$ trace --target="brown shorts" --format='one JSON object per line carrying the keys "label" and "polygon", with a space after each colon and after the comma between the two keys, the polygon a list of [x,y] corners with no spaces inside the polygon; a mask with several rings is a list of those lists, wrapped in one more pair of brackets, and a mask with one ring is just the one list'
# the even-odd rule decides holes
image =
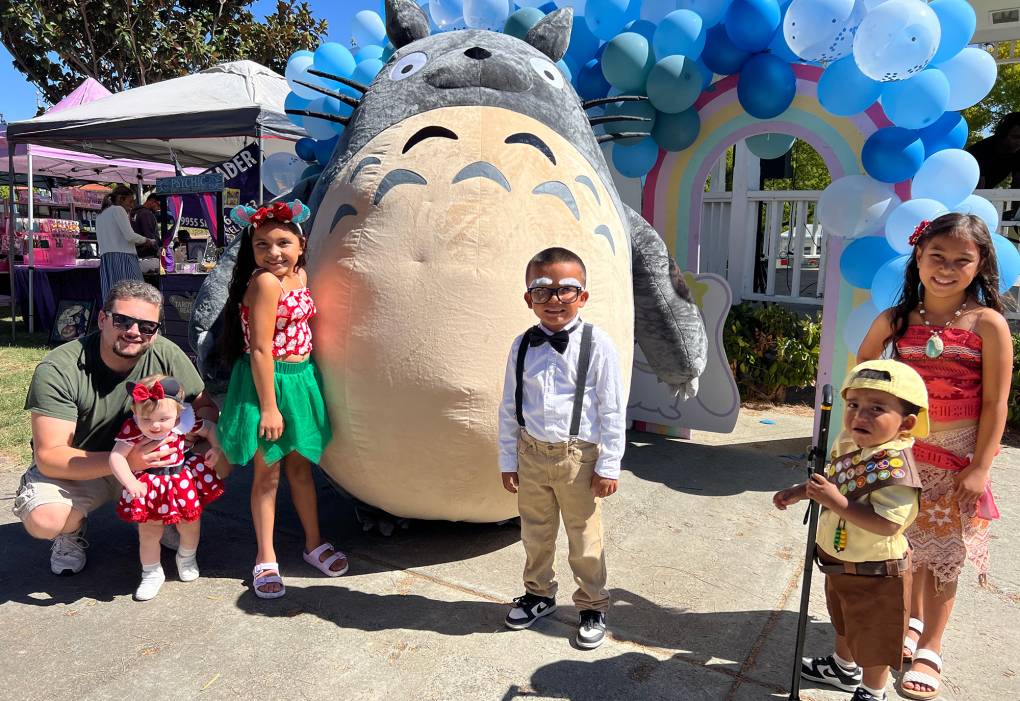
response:
{"label": "brown shorts", "polygon": [[[841,574],[827,574],[825,587],[827,606],[835,632],[846,639],[855,662],[862,667],[888,666],[895,670],[901,669],[903,642],[908,626],[912,576],[909,566],[900,576],[876,576]],[[828,565],[839,561],[819,551],[819,559]]]}

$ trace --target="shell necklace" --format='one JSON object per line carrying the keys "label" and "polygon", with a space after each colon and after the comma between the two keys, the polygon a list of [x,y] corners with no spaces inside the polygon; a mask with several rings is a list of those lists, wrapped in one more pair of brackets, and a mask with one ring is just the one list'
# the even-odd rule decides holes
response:
{"label": "shell necklace", "polygon": [[926,356],[932,359],[940,357],[944,350],[944,343],[941,335],[955,321],[960,317],[967,307],[966,301],[960,306],[941,328],[937,327],[933,328],[931,322],[927,317],[924,305],[923,300],[919,300],[919,313],[922,317],[924,325],[930,332],[930,336],[925,347],[925,352]]}

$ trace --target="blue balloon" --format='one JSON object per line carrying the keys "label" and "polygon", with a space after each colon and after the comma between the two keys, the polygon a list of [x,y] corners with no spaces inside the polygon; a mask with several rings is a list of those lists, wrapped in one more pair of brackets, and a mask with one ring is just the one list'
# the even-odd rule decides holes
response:
{"label": "blue balloon", "polygon": [[902,295],[906,270],[910,255],[902,255],[888,261],[881,266],[876,273],[871,288],[872,302],[879,311],[894,307],[899,301]]}
{"label": "blue balloon", "polygon": [[761,51],[768,47],[780,25],[782,13],[777,0],[734,0],[726,12],[724,26],[730,39],[737,47],[750,52]]}
{"label": "blue balloon", "polygon": [[359,64],[364,61],[370,59],[377,59],[382,60],[384,52],[384,47],[377,45],[366,45],[359,49],[358,49],[354,55],[356,60]]}
{"label": "blue balloon", "polygon": [[504,27],[511,9],[508,0],[464,0],[463,5],[464,9],[463,14],[465,22],[469,27],[494,31],[499,31]]}
{"label": "blue balloon", "polygon": [[882,84],[869,78],[860,72],[853,57],[848,56],[832,63],[825,69],[818,83],[818,99],[823,108],[830,113],[839,116],[851,116],[864,111],[878,99],[882,92]]}
{"label": "blue balloon", "polygon": [[897,183],[912,178],[917,172],[924,160],[924,147],[917,132],[897,127],[885,127],[874,132],[866,141],[861,154],[863,166],[869,175],[879,181],[889,183]]}
{"label": "blue balloon", "polygon": [[885,226],[885,237],[890,246],[899,254],[907,254],[913,250],[913,246],[909,243],[909,239],[918,225],[922,221],[931,221],[948,212],[948,208],[940,202],[930,199],[916,198],[904,202],[894,209],[887,219]]}
{"label": "blue balloon", "polygon": [[289,88],[300,97],[310,101],[320,94],[296,82],[298,81],[315,84],[319,83],[320,79],[307,73],[307,69],[312,66],[315,54],[306,50],[300,50],[293,53],[288,60],[285,71],[285,75]]}
{"label": "blue balloon", "polygon": [[934,154],[924,162],[912,180],[911,189],[912,198],[927,198],[941,202],[949,207],[962,201],[974,191],[980,178],[980,170],[976,159],[967,151],[960,149],[945,149]]}
{"label": "blue balloon", "polygon": [[851,240],[844,249],[840,259],[840,268],[842,276],[851,286],[862,289],[870,289],[875,278],[877,270],[882,264],[898,255],[896,251],[891,248],[884,236],[865,236]]}
{"label": "blue balloon", "polygon": [[590,59],[579,71],[576,82],[577,91],[580,97],[585,100],[598,99],[607,95],[611,86],[604,76],[601,63],[598,59]]}
{"label": "blue balloon", "polygon": [[724,26],[717,26],[708,30],[704,49],[701,55],[701,59],[710,70],[717,74],[726,75],[737,73],[749,58],[750,54],[734,45],[728,36]]}
{"label": "blue balloon", "polygon": [[[605,106],[604,116],[626,116],[639,117],[649,120],[644,122],[630,121],[609,122],[602,125],[605,134],[625,132],[647,134],[651,133],[658,116],[656,110],[646,101],[613,102]],[[635,144],[642,139],[635,137],[617,141],[616,144],[631,145]]]}
{"label": "blue balloon", "polygon": [[942,150],[949,149],[960,149],[965,146],[969,133],[969,126],[961,114],[957,112],[946,112],[932,124],[919,132],[921,138],[924,145],[926,158]]}
{"label": "blue balloon", "polygon": [[657,28],[656,25],[646,20],[638,19],[627,23],[624,27],[624,32],[631,32],[639,34],[645,37],[651,45]]}
{"label": "blue balloon", "polygon": [[385,24],[379,14],[370,10],[361,10],[354,15],[351,25],[352,37],[357,46],[381,45],[387,40]]}
{"label": "blue balloon", "polygon": [[883,110],[894,124],[909,129],[921,129],[934,123],[945,112],[950,92],[949,82],[943,73],[936,68],[928,68],[904,80],[886,83],[883,90],[882,99]]}
{"label": "blue balloon", "polygon": [[782,31],[777,31],[769,45],[768,50],[778,57],[790,63],[799,63],[803,61],[789,46]]}
{"label": "blue balloon", "polygon": [[620,173],[626,177],[637,178],[644,176],[652,169],[657,161],[659,153],[659,147],[652,138],[646,137],[634,145],[630,146],[619,143],[613,145],[612,158],[613,164]]}
{"label": "blue balloon", "polygon": [[338,134],[329,139],[316,141],[315,148],[315,158],[321,166],[325,167],[329,162],[339,138]]}
{"label": "blue balloon", "polygon": [[298,140],[295,144],[295,152],[298,157],[307,162],[313,161],[316,159],[315,152],[315,140],[306,137]]}
{"label": "blue balloon", "polygon": [[463,24],[463,17],[464,5],[463,0],[429,0],[429,11],[432,19],[434,20],[440,31],[449,30]]}
{"label": "blue balloon", "polygon": [[562,74],[567,82],[573,82],[573,71],[567,61],[565,57],[559,61],[555,64]]}
{"label": "blue balloon", "polygon": [[671,12],[676,10],[677,5],[676,0],[643,0],[640,13],[641,18],[652,22],[658,24]]}
{"label": "blue balloon", "polygon": [[604,74],[609,83],[623,92],[641,91],[645,86],[647,77],[656,61],[649,41],[640,34],[627,32],[614,37],[608,44],[602,58],[602,65]]}
{"label": "blue balloon", "polygon": [[700,132],[701,121],[698,112],[694,108],[674,114],[657,113],[655,120],[655,124],[652,130],[652,136],[655,141],[662,149],[673,152],[683,150],[691,146],[697,139]]}
{"label": "blue balloon", "polygon": [[994,234],[992,238],[998,263],[1000,280],[999,292],[1004,294],[1020,282],[1020,254],[1015,243],[998,234]]}
{"label": "blue balloon", "polygon": [[995,233],[998,229],[1000,218],[999,211],[997,207],[985,198],[978,195],[970,195],[960,203],[953,207],[953,211],[965,214],[972,214],[983,220],[990,232]]}
{"label": "blue balloon", "polygon": [[[319,46],[314,53],[314,69],[346,78],[352,77],[357,65],[355,58],[347,48],[336,42],[327,42]],[[323,79],[324,84],[334,87],[339,86],[336,82]]]}
{"label": "blue balloon", "polygon": [[686,9],[691,10],[699,14],[703,18],[705,28],[713,27],[718,24],[723,18],[732,0],[676,0],[676,5],[677,9]]}
{"label": "blue balloon", "polygon": [[570,39],[567,52],[579,65],[583,65],[595,55],[601,44],[600,39],[592,33],[584,17],[575,16],[572,26]]}
{"label": "blue balloon", "polygon": [[[331,138],[343,129],[343,125],[312,116],[306,116],[304,120],[304,128],[311,137],[317,140],[327,140]],[[311,101],[306,108],[311,112],[332,115],[341,114],[341,108],[346,106],[336,99],[331,97],[323,96]]]}
{"label": "blue balloon", "polygon": [[585,9],[585,21],[592,32],[596,37],[608,41],[618,34],[627,22],[637,19],[639,15],[641,0],[588,0]]}
{"label": "blue balloon", "polygon": [[947,110],[961,110],[978,103],[990,92],[996,81],[997,69],[995,58],[982,48],[969,47],[962,50],[955,56],[937,66],[946,76],[950,85],[950,95]]}
{"label": "blue balloon", "polygon": [[[545,16],[543,12],[537,8],[531,7],[525,7],[515,12],[509,16],[504,26],[503,32],[522,40],[524,39],[530,29]],[[574,21],[574,26],[577,26],[578,22]]]}
{"label": "blue balloon", "polygon": [[762,53],[754,56],[746,62],[740,73],[738,81],[738,100],[747,113],[759,119],[771,119],[785,111],[793,101],[796,91],[796,78],[790,64],[769,53]]}
{"label": "blue balloon", "polygon": [[[307,110],[311,100],[302,97],[291,91],[286,97],[284,103],[285,110]],[[291,122],[300,127],[304,127],[304,116],[300,115],[289,114],[287,115]]]}
{"label": "blue balloon", "polygon": [[796,139],[786,134],[766,133],[748,137],[745,141],[749,151],[760,159],[769,160],[780,158],[790,151]]}
{"label": "blue balloon", "polygon": [[706,34],[702,17],[689,10],[677,10],[666,15],[656,30],[653,39],[653,48],[657,58],[662,59],[670,55],[678,54],[694,59],[699,58],[705,46]]}
{"label": "blue balloon", "polygon": [[707,90],[712,84],[714,78],[714,74],[712,70],[708,68],[702,60],[698,60],[696,63],[702,75],[702,91]]}
{"label": "blue balloon", "polygon": [[368,59],[358,64],[352,76],[353,80],[366,85],[371,84],[375,77],[382,69],[384,65],[382,61],[378,59]]}
{"label": "blue balloon", "polygon": [[977,22],[974,8],[965,0],[934,0],[928,4],[938,17],[941,28],[941,38],[936,52],[931,63],[940,63],[953,57],[969,44],[975,32]]}
{"label": "blue balloon", "polygon": [[853,54],[862,72],[873,79],[885,82],[904,79],[928,65],[938,46],[941,34],[939,19],[927,3],[917,0],[886,0],[869,11],[862,20],[853,39]]}
{"label": "blue balloon", "polygon": [[652,105],[658,111],[672,114],[684,111],[693,106],[703,88],[703,74],[695,61],[683,56],[675,55],[666,57],[654,65],[647,78],[647,94]]}

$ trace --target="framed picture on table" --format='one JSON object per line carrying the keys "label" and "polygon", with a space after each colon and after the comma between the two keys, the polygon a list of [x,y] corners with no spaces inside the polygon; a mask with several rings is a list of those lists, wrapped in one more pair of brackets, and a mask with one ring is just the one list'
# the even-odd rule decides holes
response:
{"label": "framed picture on table", "polygon": [[93,313],[94,301],[88,300],[69,300],[63,299],[58,302],[49,337],[49,344],[55,346],[71,341],[85,335],[89,329]]}

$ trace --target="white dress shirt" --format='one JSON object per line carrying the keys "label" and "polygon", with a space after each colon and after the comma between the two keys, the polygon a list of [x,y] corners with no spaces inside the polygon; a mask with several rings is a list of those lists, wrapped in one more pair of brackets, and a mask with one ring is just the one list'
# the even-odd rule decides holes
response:
{"label": "white dress shirt", "polygon": [[[567,348],[562,355],[547,343],[527,349],[524,368],[522,412],[528,434],[541,441],[553,443],[569,441],[582,333],[580,317],[576,317],[565,328],[571,331]],[[593,327],[591,359],[585,387],[578,438],[599,445],[601,450],[594,472],[605,478],[618,479],[626,438],[626,404],[617,352],[610,337],[598,327]],[[517,444],[520,428],[517,421],[515,397],[517,352],[523,337],[522,333],[512,344],[506,369],[503,396],[499,417],[499,463],[502,472],[516,472],[518,467]],[[539,323],[539,328],[550,336],[554,333]]]}
{"label": "white dress shirt", "polygon": [[100,254],[118,252],[136,255],[135,244],[148,243],[150,239],[135,233],[131,226],[127,211],[119,205],[110,205],[97,216],[96,223],[96,230],[98,246]]}

